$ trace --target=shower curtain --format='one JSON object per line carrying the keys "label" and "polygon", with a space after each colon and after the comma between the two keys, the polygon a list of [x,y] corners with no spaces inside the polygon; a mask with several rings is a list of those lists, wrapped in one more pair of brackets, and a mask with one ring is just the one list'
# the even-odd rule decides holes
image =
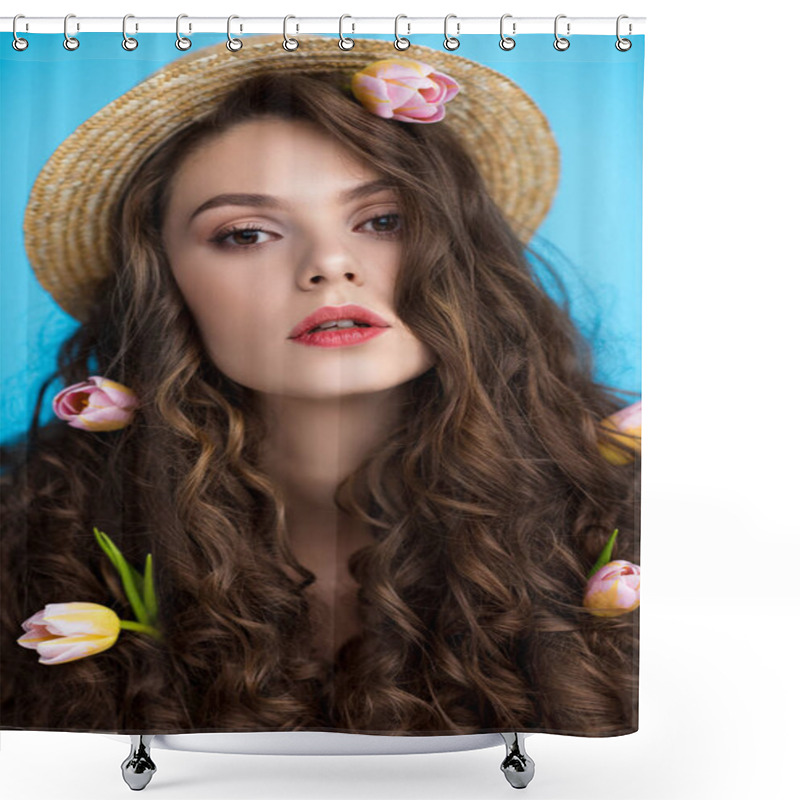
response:
{"label": "shower curtain", "polygon": [[281,36],[243,35],[238,49],[216,34],[195,34],[183,52],[172,34],[146,34],[128,51],[117,33],[88,33],[70,50],[61,34],[32,34],[23,52],[2,36],[2,416],[2,623],[0,729],[150,733],[303,730],[419,736],[510,731],[613,737],[638,730],[638,648],[640,579],[642,116],[644,36],[621,51],[613,34],[577,36],[562,51],[549,35],[527,35],[506,51],[495,34],[465,35],[451,52],[437,35],[412,36],[408,49],[396,50],[393,35],[363,35],[343,51],[336,37],[304,35],[288,50]]}

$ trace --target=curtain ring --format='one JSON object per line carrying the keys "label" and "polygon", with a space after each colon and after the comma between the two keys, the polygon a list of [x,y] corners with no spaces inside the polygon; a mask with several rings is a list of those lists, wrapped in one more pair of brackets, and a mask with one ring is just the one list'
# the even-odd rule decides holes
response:
{"label": "curtain ring", "polygon": [[[65,38],[63,44],[64,48],[70,51],[74,51],[79,47],[79,43],[78,39],[74,37],[70,37],[67,30],[69,17],[75,18],[76,14],[67,14],[64,19],[64,34]],[[79,30],[79,25],[77,25],[76,30]]]}
{"label": "curtain ring", "polygon": [[[620,21],[623,19],[629,19],[628,15],[621,15],[617,18],[616,25],[616,33],[617,39],[615,46],[619,51],[624,52],[632,48],[632,43],[629,39],[620,37]],[[629,36],[632,32],[632,25],[628,23],[629,30],[628,32]]]}
{"label": "curtain ring", "polygon": [[[410,40],[404,37],[400,37],[398,33],[398,23],[400,18],[408,19],[406,15],[397,15],[395,18],[395,39],[394,46],[398,51],[403,51],[409,48],[410,44]],[[410,23],[407,23],[408,32],[406,33],[410,34]]]}
{"label": "curtain ring", "polygon": [[[351,15],[345,14],[340,16],[339,23],[339,40],[338,44],[341,50],[351,50],[354,46],[354,40],[351,38],[345,38],[342,31],[343,21],[346,18],[352,19]],[[351,23],[352,27],[352,31],[354,31],[354,24]]]}
{"label": "curtain ring", "polygon": [[[131,14],[127,14],[123,17],[122,30],[123,39],[120,45],[127,51],[134,51],[138,46],[138,40],[132,37],[128,37],[126,31],[126,23],[129,18],[136,18]],[[138,23],[135,28],[138,30]]]}
{"label": "curtain ring", "polygon": [[[458,16],[455,14],[449,14],[445,16],[444,25],[444,30],[445,38],[443,44],[446,49],[452,51],[456,50],[460,46],[460,42],[458,38],[448,36],[448,20]],[[460,33],[460,22],[457,22],[456,29],[456,34]]]}
{"label": "curtain ring", "polygon": [[[191,47],[192,43],[190,39],[181,35],[180,28],[180,20],[183,18],[188,18],[188,14],[179,14],[176,19],[176,34],[177,38],[175,44],[176,48],[183,51],[187,50]],[[191,22],[189,25],[189,30],[191,33]]]}
{"label": "curtain ring", "polygon": [[[564,37],[560,37],[558,31],[558,23],[560,19],[568,17],[564,14],[560,14],[555,17],[554,30],[555,39],[554,44],[554,48],[559,51],[564,51],[568,49],[570,45],[570,41]],[[567,22],[567,35],[570,35],[570,22]]]}
{"label": "curtain ring", "polygon": [[[503,31],[505,19],[513,16],[510,14],[503,14],[500,20],[500,40],[499,45],[502,50],[507,51],[511,50],[515,47],[516,41],[512,38],[504,35],[504,31]],[[516,34],[516,23],[512,22],[512,33]]]}
{"label": "curtain ring", "polygon": [[25,18],[23,14],[18,14],[13,17],[12,28],[13,38],[12,45],[16,51],[22,51],[26,49],[29,43],[26,39],[18,37],[16,30],[17,19],[21,18]]}
{"label": "curtain ring", "polygon": [[287,37],[287,21],[290,19],[295,19],[297,18],[291,15],[284,16],[283,31],[283,35],[284,39],[283,44],[284,49],[288,51],[294,51],[299,47],[299,43],[297,39]]}
{"label": "curtain ring", "polygon": [[243,40],[231,36],[231,20],[240,18],[236,15],[229,15],[227,22],[227,39],[226,46],[229,51],[236,52],[240,50],[243,46]]}

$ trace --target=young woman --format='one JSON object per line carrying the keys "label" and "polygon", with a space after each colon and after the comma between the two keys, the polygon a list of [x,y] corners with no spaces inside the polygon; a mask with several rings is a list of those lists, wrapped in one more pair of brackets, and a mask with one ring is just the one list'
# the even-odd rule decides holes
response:
{"label": "young woman", "polygon": [[[588,572],[616,528],[615,557],[638,563],[638,447],[617,439],[617,460],[603,454],[613,435],[600,423],[626,404],[593,380],[590,348],[532,271],[526,241],[551,200],[558,154],[538,111],[526,95],[528,122],[538,121],[532,178],[499,201],[487,168],[509,154],[503,147],[481,162],[478,84],[504,104],[512,82],[466,59],[419,48],[426,60],[386,65],[395,55],[387,42],[359,40],[357,52],[339,53],[321,38],[287,54],[269,37],[254,37],[236,58],[218,46],[175,61],[168,74],[186,81],[187,93],[149,79],[123,98],[148,103],[150,117],[128,119],[122,102],[96,115],[110,134],[129,124],[143,144],[139,161],[103,153],[67,221],[67,237],[81,235],[96,254],[55,267],[39,255],[58,231],[36,227],[35,190],[25,234],[39,280],[83,324],[60,349],[57,373],[42,387],[30,431],[15,448],[3,448],[1,727],[151,733],[306,729],[392,734],[527,731],[612,736],[637,730],[638,612],[599,618],[582,606]],[[45,665],[17,644],[22,622],[49,603],[92,602],[131,616],[124,585],[95,539],[94,527],[108,534],[130,564],[140,568],[151,553],[160,637],[125,631],[103,653]],[[72,387],[96,375],[130,390],[137,402],[124,426],[91,432],[57,421],[39,427],[42,398],[53,379]],[[84,126],[65,145],[87,154]],[[93,199],[108,214],[87,212]]]}

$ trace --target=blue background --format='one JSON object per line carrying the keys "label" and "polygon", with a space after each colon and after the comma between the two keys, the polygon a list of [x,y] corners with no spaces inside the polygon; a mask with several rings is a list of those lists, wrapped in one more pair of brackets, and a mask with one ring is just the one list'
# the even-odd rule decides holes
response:
{"label": "blue background", "polygon": [[[642,116],[645,36],[631,36],[632,49],[621,54],[615,47],[616,36],[573,36],[568,51],[555,51],[552,35],[538,34],[519,37],[512,51],[500,50],[498,34],[464,34],[457,53],[507,75],[527,92],[547,116],[561,152],[561,176],[554,203],[532,242],[535,248],[551,259],[565,285],[573,318],[594,346],[597,379],[624,392],[641,392]],[[57,146],[88,117],[168,62],[184,54],[175,48],[175,34],[141,34],[136,51],[123,51],[119,33],[90,33],[79,36],[82,45],[74,52],[63,49],[63,34],[25,34],[30,46],[23,52],[14,51],[10,32],[0,36],[0,265],[0,379],[0,440],[4,441],[28,427],[40,383],[55,366],[56,347],[77,325],[37,283],[24,249],[22,226],[26,201],[37,175]],[[192,52],[225,39],[223,34],[192,34]],[[417,35],[410,41],[444,52],[441,35]],[[52,418],[51,399],[62,386],[50,386],[42,411],[42,424]],[[548,288],[560,303],[565,299],[542,274]],[[368,34],[367,38],[393,40],[393,36]],[[629,403],[638,398],[620,394]]]}

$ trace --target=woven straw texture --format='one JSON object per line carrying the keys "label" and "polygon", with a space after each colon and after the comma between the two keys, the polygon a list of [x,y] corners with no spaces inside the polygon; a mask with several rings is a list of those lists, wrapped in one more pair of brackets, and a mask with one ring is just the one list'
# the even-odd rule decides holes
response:
{"label": "woven straw texture", "polygon": [[284,51],[282,35],[244,37],[244,48],[231,53],[222,42],[176,59],[119,97],[81,124],[54,152],[34,182],[24,218],[25,247],[39,283],[69,315],[84,321],[94,295],[93,286],[113,269],[109,232],[113,207],[127,178],[168,133],[205,113],[238,82],[266,69],[284,68],[308,71],[341,70],[353,74],[376,59],[397,57],[418,59],[455,78],[462,89],[445,107],[445,117],[440,123],[453,128],[466,144],[493,196],[522,242],[528,242],[550,207],[559,175],[559,152],[547,121],[532,99],[509,78],[476,62],[451,53],[413,44],[404,51],[397,51],[391,41],[359,39],[350,51],[341,51],[335,38],[310,35],[294,37],[301,43],[295,51]]}

